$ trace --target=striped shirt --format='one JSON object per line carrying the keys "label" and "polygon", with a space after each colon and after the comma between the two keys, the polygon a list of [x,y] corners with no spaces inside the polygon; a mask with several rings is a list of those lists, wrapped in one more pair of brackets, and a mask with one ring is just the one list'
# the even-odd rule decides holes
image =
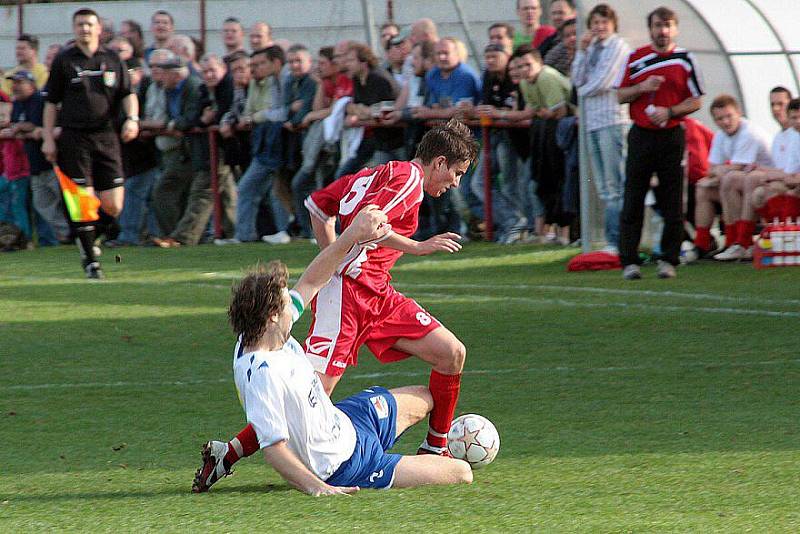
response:
{"label": "striped shirt", "polygon": [[614,85],[619,73],[624,67],[631,50],[627,43],[619,36],[615,34],[602,41],[594,40],[586,50],[577,50],[572,66],[572,81],[577,90],[579,96],[583,98],[582,109],[586,119],[587,131],[593,131],[615,125],[628,123],[627,106],[618,104],[616,90]]}

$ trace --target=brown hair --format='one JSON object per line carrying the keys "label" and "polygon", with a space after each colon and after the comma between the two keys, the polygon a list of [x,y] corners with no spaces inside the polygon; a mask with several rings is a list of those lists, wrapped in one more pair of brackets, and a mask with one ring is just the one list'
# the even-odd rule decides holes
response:
{"label": "brown hair", "polygon": [[541,64],[543,63],[543,58],[542,60],[541,54],[538,49],[535,48],[528,44],[524,44],[517,47],[512,54],[510,58],[511,60],[515,59],[520,58],[526,55],[531,55],[535,61]]}
{"label": "brown hair", "polygon": [[242,343],[246,346],[255,345],[263,335],[266,329],[268,318],[280,312],[285,304],[283,300],[283,289],[287,287],[288,277],[288,270],[285,264],[276,260],[265,265],[259,264],[232,288],[232,297],[228,312],[229,323],[236,334],[242,334]]}
{"label": "brown hair", "polygon": [[740,104],[734,96],[727,94],[720,94],[711,102],[710,110],[719,109],[726,108],[724,107],[732,106],[738,110],[740,109]]}
{"label": "brown hair", "polygon": [[426,165],[439,156],[444,156],[448,166],[465,161],[474,161],[477,156],[478,147],[471,131],[468,127],[456,119],[451,119],[445,124],[434,127],[425,134],[417,147],[416,156]]}
{"label": "brown hair", "polygon": [[371,48],[364,43],[356,42],[351,42],[346,50],[355,52],[357,60],[360,62],[366,62],[370,68],[374,68],[378,66],[378,60]]}
{"label": "brown hair", "polygon": [[618,20],[617,15],[613,8],[606,4],[597,4],[590,12],[587,18],[586,24],[587,28],[591,29],[591,21],[594,16],[597,16],[609,19],[613,24],[615,32],[618,30]]}
{"label": "brown hair", "polygon": [[515,30],[514,26],[508,23],[500,22],[491,25],[488,30],[489,32],[496,28],[504,28],[506,32],[507,37],[513,39],[515,35]]}
{"label": "brown hair", "polygon": [[666,7],[662,6],[657,8],[648,14],[647,19],[647,24],[649,29],[653,23],[653,18],[657,17],[663,21],[674,21],[677,26],[678,22],[678,18],[676,12]]}

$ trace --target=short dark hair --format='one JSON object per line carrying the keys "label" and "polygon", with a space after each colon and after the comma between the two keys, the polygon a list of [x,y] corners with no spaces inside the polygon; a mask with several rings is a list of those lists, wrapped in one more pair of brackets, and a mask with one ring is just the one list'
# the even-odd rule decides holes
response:
{"label": "short dark hair", "polygon": [[566,19],[558,29],[558,34],[560,37],[563,36],[563,33],[566,28],[571,26],[575,26],[576,24],[576,18],[572,18]]}
{"label": "short dark hair", "polygon": [[296,43],[289,47],[288,51],[287,49],[287,54],[290,53],[304,52],[309,53],[308,49],[305,45],[300,43]]}
{"label": "short dark hair", "polygon": [[330,46],[319,48],[318,55],[324,57],[330,61],[333,61],[334,55],[334,47]]}
{"label": "short dark hair", "polygon": [[595,16],[597,16],[609,19],[614,24],[614,30],[617,31],[618,27],[618,18],[614,9],[607,4],[598,4],[590,11],[586,22],[587,28],[591,28],[591,19]]}
{"label": "short dark hair", "polygon": [[488,32],[496,28],[504,28],[508,37],[513,39],[515,34],[515,29],[512,24],[501,22],[492,24],[488,29]]}
{"label": "short dark hair", "polygon": [[170,21],[170,22],[174,27],[174,19],[173,17],[168,11],[164,10],[156,10],[151,17],[151,22],[156,15],[163,15],[168,17]]}
{"label": "short dark hair", "polygon": [[72,18],[73,23],[79,16],[95,16],[100,22],[100,17],[94,10],[87,8],[83,8],[74,12]]}
{"label": "short dark hair", "polygon": [[18,42],[22,41],[28,43],[31,48],[37,51],[39,50],[39,39],[31,34],[23,33],[18,36],[17,39]]}
{"label": "short dark hair", "polygon": [[724,107],[732,106],[737,109],[741,109],[740,105],[736,98],[729,94],[720,94],[711,102],[710,110],[719,109],[726,108]]}
{"label": "short dark hair", "polygon": [[553,3],[556,1],[564,1],[571,9],[575,10],[576,6],[575,1],[573,0],[553,0],[549,3]]}
{"label": "short dark hair", "polygon": [[787,111],[800,111],[800,98],[793,98],[789,103],[787,109]]}
{"label": "short dark hair", "polygon": [[434,127],[425,134],[417,147],[415,157],[420,159],[423,164],[427,164],[437,157],[444,156],[448,166],[465,161],[473,162],[477,156],[478,146],[470,129],[465,125],[456,119],[451,119],[445,124]]}
{"label": "short dark hair", "polygon": [[777,87],[773,87],[770,91],[770,94],[784,93],[791,99],[793,98],[790,90],[783,86],[775,86]]}
{"label": "short dark hair", "polygon": [[360,62],[366,62],[370,68],[375,68],[378,64],[378,60],[371,48],[364,43],[354,42],[347,47],[348,52],[352,51],[355,52],[357,60]]}
{"label": "short dark hair", "polygon": [[243,28],[241,22],[238,18],[234,17],[227,17],[223,22],[223,24],[228,24],[232,23],[236,24],[240,26],[240,28]]}
{"label": "short dark hair", "polygon": [[247,59],[254,54],[248,55],[244,50],[237,50],[228,55],[223,58],[224,63],[230,65],[237,61],[243,59]]}
{"label": "short dark hair", "polygon": [[383,30],[389,27],[393,27],[399,30],[399,26],[396,23],[392,22],[385,22],[380,26],[380,30]]}
{"label": "short dark hair", "polygon": [[678,22],[678,18],[676,12],[664,6],[661,6],[650,12],[647,17],[647,22],[648,28],[652,26],[653,22],[653,18],[657,17],[663,21],[674,21],[677,26]]}
{"label": "short dark hair", "polygon": [[516,48],[511,55],[510,60],[520,58],[526,55],[532,55],[538,63],[543,63],[542,59],[541,54],[538,49],[534,47],[529,44],[523,44]]}
{"label": "short dark hair", "polygon": [[283,289],[287,287],[288,279],[288,270],[285,264],[279,261],[273,261],[265,265],[258,265],[247,274],[243,279],[233,286],[231,300],[228,311],[229,322],[234,332],[242,336],[242,345],[247,346],[255,345],[263,335],[266,329],[269,317],[281,312],[285,304],[283,298]]}
{"label": "short dark hair", "polygon": [[286,62],[286,58],[284,50],[279,46],[274,45],[252,52],[250,55],[251,58],[257,55],[265,55],[269,61],[280,60],[281,64],[283,64]]}

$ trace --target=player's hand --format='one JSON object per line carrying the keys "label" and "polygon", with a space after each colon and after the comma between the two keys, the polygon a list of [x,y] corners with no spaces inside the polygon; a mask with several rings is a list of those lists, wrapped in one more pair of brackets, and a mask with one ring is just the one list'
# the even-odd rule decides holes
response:
{"label": "player's hand", "polygon": [[579,46],[581,50],[586,50],[590,45],[594,37],[594,33],[588,31],[583,34]]}
{"label": "player's hand", "polygon": [[120,137],[121,137],[122,142],[126,143],[136,139],[139,133],[139,127],[138,122],[127,119],[123,124]]}
{"label": "player's hand", "polygon": [[340,495],[349,495],[357,492],[361,489],[357,486],[353,487],[340,487],[332,486],[325,484],[326,485],[317,488],[313,488],[313,489],[309,491],[309,494],[315,497],[321,496]]}
{"label": "player's hand", "polygon": [[658,90],[666,78],[663,76],[655,75],[648,78],[639,84],[640,89],[644,92],[654,92]]}
{"label": "player's hand", "polygon": [[57,150],[54,139],[45,139],[42,144],[41,151],[44,156],[48,161],[52,163],[56,163],[57,159]]}
{"label": "player's hand", "polygon": [[445,252],[454,253],[459,251],[462,249],[462,245],[457,241],[461,241],[461,236],[455,233],[449,232],[434,236],[418,244],[416,255],[428,255],[437,252]]}
{"label": "player's hand", "polygon": [[669,121],[670,117],[668,108],[659,106],[654,106],[653,111],[648,116],[650,120],[654,125],[661,126],[665,124]]}
{"label": "player's hand", "polygon": [[388,223],[388,216],[377,206],[373,204],[369,204],[362,209],[356,216],[350,225],[347,230],[354,232],[354,236],[357,241],[361,243],[378,239],[384,236],[392,228]]}

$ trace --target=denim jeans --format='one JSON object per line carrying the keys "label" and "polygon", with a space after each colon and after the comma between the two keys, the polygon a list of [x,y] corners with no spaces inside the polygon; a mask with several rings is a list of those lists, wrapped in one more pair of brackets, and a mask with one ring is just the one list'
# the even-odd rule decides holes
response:
{"label": "denim jeans", "polygon": [[256,219],[261,201],[265,196],[269,195],[273,218],[277,231],[287,231],[289,220],[289,215],[273,189],[274,180],[276,176],[276,169],[261,162],[257,158],[253,158],[247,170],[238,183],[238,192],[236,219],[235,237],[241,241],[256,241],[259,237],[256,230]]}
{"label": "denim jeans", "polygon": [[612,246],[618,246],[619,242],[620,215],[622,208],[625,182],[623,153],[624,147],[624,125],[615,125],[588,132],[587,136],[589,157],[591,165],[592,174],[598,195],[604,204],[605,236],[607,243]]}
{"label": "denim jeans", "polygon": [[303,158],[301,166],[292,179],[291,183],[292,201],[296,219],[301,229],[301,237],[312,237],[312,232],[309,215],[304,205],[305,198],[316,189],[315,173],[320,153],[324,144],[323,129],[322,121],[316,121],[309,127],[303,140],[302,151]]}
{"label": "denim jeans", "polygon": [[0,176],[0,221],[12,223],[20,229],[29,241],[32,236],[28,196],[29,194],[29,177],[24,177],[13,180],[9,180],[4,176]]}
{"label": "denim jeans", "polygon": [[36,217],[36,226],[40,245],[57,244],[57,241],[68,241],[70,234],[70,228],[62,206],[62,193],[56,177],[52,168],[31,176],[30,185],[33,207],[38,217]]}
{"label": "denim jeans", "polygon": [[402,146],[397,148],[388,150],[376,150],[372,156],[367,166],[372,167],[388,163],[390,161],[402,161],[406,160],[406,152],[405,147]]}
{"label": "denim jeans", "polygon": [[119,219],[121,230],[117,240],[129,244],[138,244],[144,216],[145,220],[147,234],[151,236],[161,236],[155,213],[149,206],[152,191],[159,177],[159,169],[156,167],[137,175],[132,176],[126,179],[124,186],[125,195],[123,209]]}
{"label": "denim jeans", "polygon": [[[511,164],[513,160],[506,132],[496,131],[490,135],[491,149],[490,171],[493,178],[492,189],[492,203],[493,221],[500,231],[507,231],[516,226],[520,221],[522,214],[517,205],[507,193],[506,182],[516,170]],[[484,187],[484,167],[487,163],[482,152],[478,156],[478,163],[470,181],[471,193],[481,201],[481,213],[484,209],[485,204]],[[502,174],[502,183],[499,179]]]}

